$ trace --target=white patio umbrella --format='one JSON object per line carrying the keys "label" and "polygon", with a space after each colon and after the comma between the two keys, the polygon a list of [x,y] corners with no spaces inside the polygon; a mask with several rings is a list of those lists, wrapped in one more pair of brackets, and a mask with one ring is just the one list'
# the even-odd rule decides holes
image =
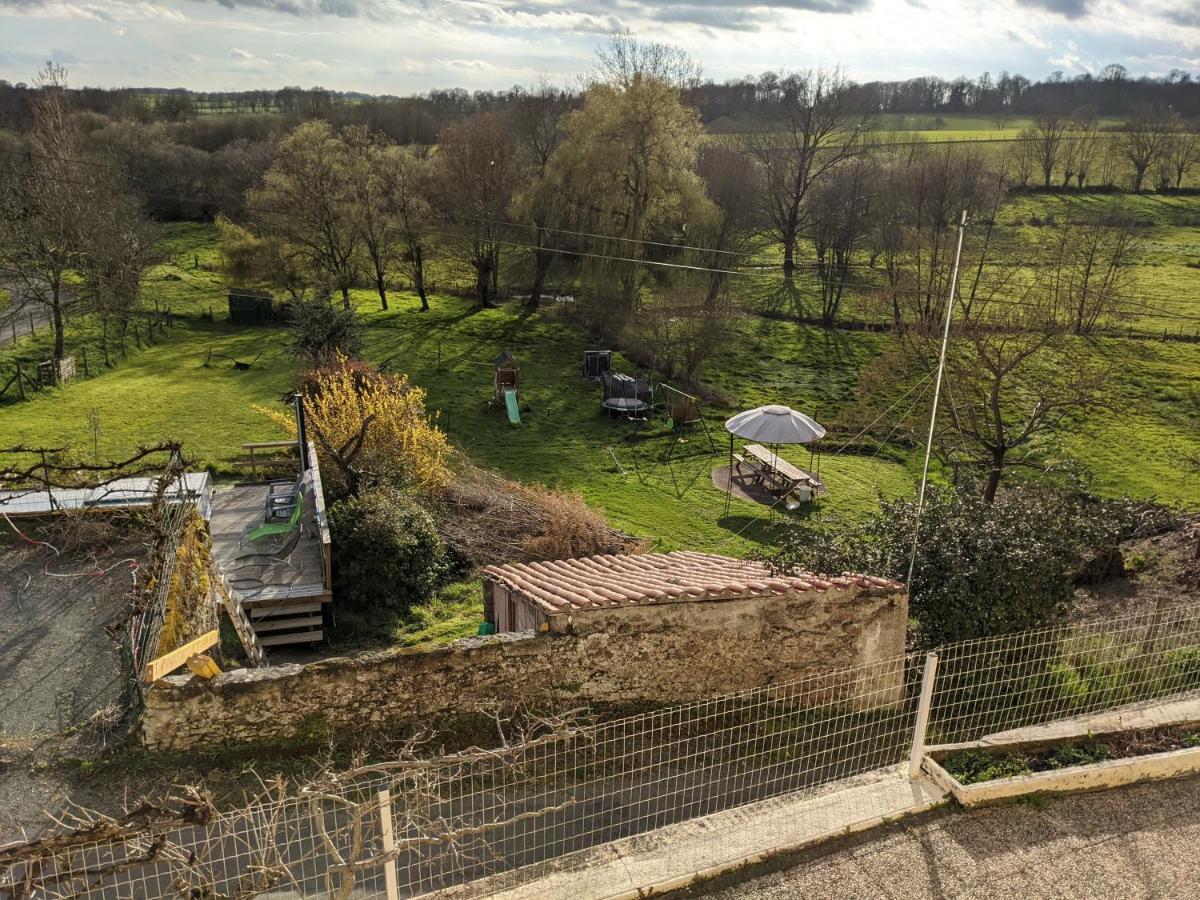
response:
{"label": "white patio umbrella", "polygon": [[759,443],[780,444],[806,444],[818,440],[826,434],[826,429],[807,415],[782,405],[767,405],[739,413],[726,421],[725,426],[731,437],[736,436]]}
{"label": "white patio umbrella", "polygon": [[[757,443],[771,445],[772,453],[777,453],[777,446],[783,444],[810,444],[821,439],[826,433],[826,429],[809,416],[783,405],[766,405],[742,412],[728,419],[724,425],[730,436],[729,452],[730,470],[726,506],[727,510],[732,489],[734,444],[735,436]],[[810,449],[810,467],[812,453]]]}

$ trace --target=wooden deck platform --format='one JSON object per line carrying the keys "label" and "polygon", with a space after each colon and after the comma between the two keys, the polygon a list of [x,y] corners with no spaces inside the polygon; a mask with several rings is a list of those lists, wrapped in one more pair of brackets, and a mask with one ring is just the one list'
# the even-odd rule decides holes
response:
{"label": "wooden deck platform", "polygon": [[331,595],[326,583],[326,549],[322,539],[323,531],[311,493],[306,491],[300,538],[285,561],[271,562],[252,555],[270,550],[269,544],[239,547],[243,533],[262,522],[268,486],[263,483],[220,488],[214,493],[210,523],[213,556],[227,590],[246,611],[263,645],[315,642],[323,638],[321,605],[330,601]]}

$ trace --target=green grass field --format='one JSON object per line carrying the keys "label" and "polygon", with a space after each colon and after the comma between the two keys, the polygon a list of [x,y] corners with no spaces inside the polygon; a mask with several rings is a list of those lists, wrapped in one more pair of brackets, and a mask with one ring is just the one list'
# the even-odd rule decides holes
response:
{"label": "green grass field", "polygon": [[[737,410],[768,402],[785,402],[830,423],[853,400],[861,369],[892,340],[884,333],[832,332],[750,314],[739,318],[725,347],[703,365],[699,377],[724,399],[704,406],[715,452],[701,429],[691,429],[684,438],[650,426],[631,440],[636,426],[601,415],[599,387],[579,377],[580,356],[591,342],[549,308],[530,317],[514,306],[479,311],[470,300],[437,295],[430,313],[420,313],[412,296],[397,292],[389,312],[381,312],[375,295],[363,289],[354,297],[367,326],[367,356],[407,374],[428,391],[428,403],[456,445],[477,462],[515,479],[578,492],[618,527],[647,538],[658,548],[690,547],[741,554],[771,539],[772,518],[759,506],[734,499],[727,513],[724,495],[710,484],[710,474],[728,451],[721,421]],[[114,360],[115,367],[20,403],[0,403],[0,446],[69,444],[90,449],[89,412],[100,414],[100,456],[115,459],[139,445],[167,438],[182,440],[189,455],[222,474],[241,453],[241,443],[278,437],[276,426],[252,406],[276,404],[295,383],[296,363],[286,352],[283,328],[237,328],[224,323],[225,304],[213,226],[176,224],[163,229],[167,260],[147,275],[145,304],[171,307],[177,322],[158,343]],[[1200,478],[1185,476],[1184,460],[1200,452],[1200,344],[1104,338],[1096,348],[1117,360],[1122,409],[1098,411],[1086,431],[1068,436],[1054,452],[1075,456],[1093,471],[1100,490],[1200,506]],[[1187,314],[1200,314],[1196,261],[1200,239],[1200,198],[1127,197],[1128,208],[1144,225],[1146,247],[1138,272],[1147,302]],[[919,468],[912,451],[889,445],[874,456],[826,454],[820,468],[830,490],[819,514],[857,519],[874,508],[879,497],[910,493]],[[493,357],[503,349],[515,354],[521,366],[522,425],[513,427],[499,408],[489,408]],[[1036,236],[1030,218],[1069,214],[1061,197],[1025,196],[1006,206],[1001,224],[1022,240]],[[0,352],[0,369],[8,371],[13,358],[34,361],[48,354],[50,334],[47,329]],[[69,351],[99,338],[91,317],[72,317],[67,325]],[[1158,326],[1149,319],[1130,324],[1150,334]],[[235,371],[230,360],[254,361],[250,371]],[[737,282],[747,298],[759,282]],[[447,264],[441,276],[450,281],[460,273]],[[807,453],[799,450],[793,459],[807,465]]]}

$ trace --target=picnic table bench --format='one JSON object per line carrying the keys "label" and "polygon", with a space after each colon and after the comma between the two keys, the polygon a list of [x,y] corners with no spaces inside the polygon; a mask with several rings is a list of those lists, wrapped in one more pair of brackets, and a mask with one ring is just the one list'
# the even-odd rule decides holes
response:
{"label": "picnic table bench", "polygon": [[808,473],[757,443],[743,446],[744,460],[757,473],[760,481],[773,483],[778,493],[784,495],[795,492],[800,494],[802,499],[808,500],[817,494],[821,486],[820,482]]}

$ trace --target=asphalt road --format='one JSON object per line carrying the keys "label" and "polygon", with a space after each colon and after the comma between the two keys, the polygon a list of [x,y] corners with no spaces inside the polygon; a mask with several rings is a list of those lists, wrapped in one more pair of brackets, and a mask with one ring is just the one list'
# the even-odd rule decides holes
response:
{"label": "asphalt road", "polygon": [[1116,898],[1200,898],[1200,820],[1195,813],[1200,806],[1200,776],[1098,792],[963,811],[949,807],[855,837],[843,839],[671,896],[675,899],[703,896],[711,900],[768,900],[864,898],[1036,898]]}

